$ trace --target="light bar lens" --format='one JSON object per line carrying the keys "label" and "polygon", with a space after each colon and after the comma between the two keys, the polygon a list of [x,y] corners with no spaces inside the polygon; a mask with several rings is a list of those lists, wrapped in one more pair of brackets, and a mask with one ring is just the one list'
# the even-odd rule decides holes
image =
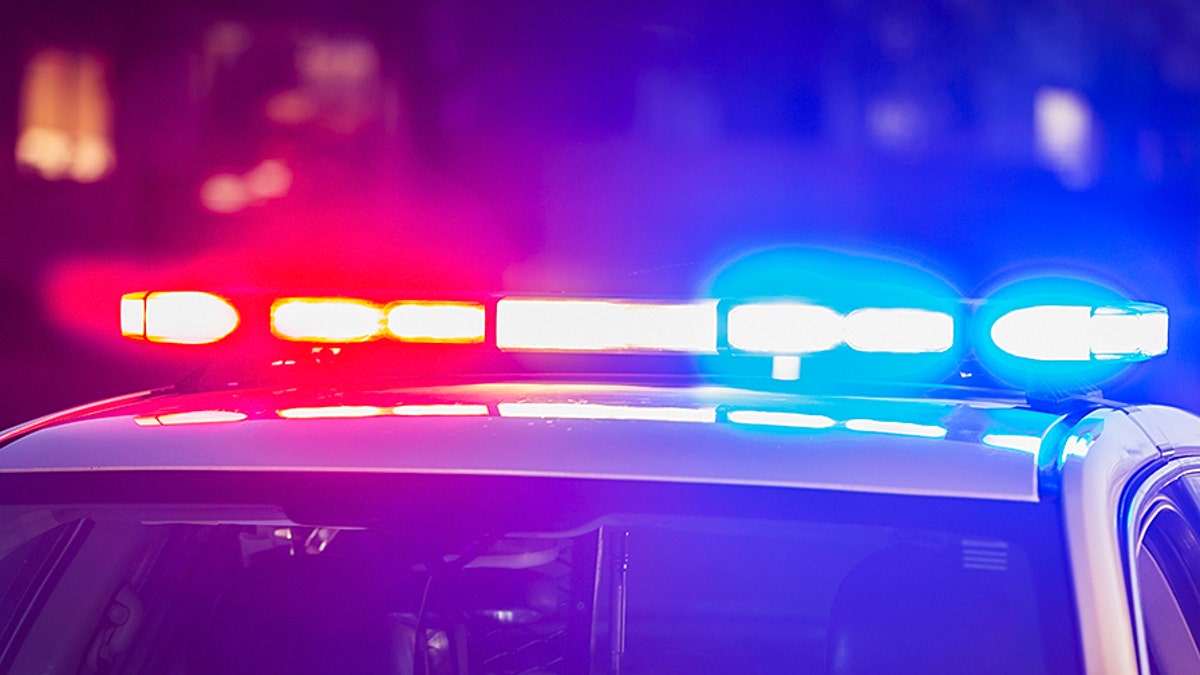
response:
{"label": "light bar lens", "polygon": [[844,343],[856,351],[890,353],[936,353],[948,351],[954,344],[954,318],[948,314],[927,310],[907,308],[867,308],[855,310],[844,316],[829,308],[815,305],[792,303],[742,304],[731,309],[728,318],[728,338],[731,346],[745,351],[781,354],[802,354],[830,350]]}
{"label": "light bar lens", "polygon": [[991,338],[1000,349],[1014,356],[1040,361],[1141,361],[1166,352],[1167,344],[1168,312],[1163,306],[1141,303],[1131,303],[1126,305],[1097,307],[1065,305],[1042,305],[1013,310],[999,317],[991,327]]}
{"label": "light bar lens", "polygon": [[238,313],[231,304],[222,297],[209,293],[189,291],[134,293],[124,295],[120,304],[122,334],[127,337],[155,342],[182,344],[205,344],[218,341],[232,333],[239,323]]}
{"label": "light bar lens", "polygon": [[865,352],[908,353],[941,353],[953,347],[955,330],[953,317],[945,313],[927,310],[899,308],[891,309],[868,308],[853,311],[845,319],[845,341],[853,350]]}
{"label": "light bar lens", "polygon": [[814,305],[789,303],[785,304],[746,304],[733,307],[728,314],[728,340],[731,346],[746,351],[767,353],[800,354],[829,350],[839,345],[843,339],[843,317],[832,309]]}
{"label": "light bar lens", "polygon": [[380,337],[384,331],[386,318],[382,307],[367,301],[348,298],[289,298],[276,301],[271,308],[271,329],[273,334],[285,340],[301,342],[340,343],[366,342]]}
{"label": "light bar lens", "polygon": [[716,301],[680,304],[631,303],[594,300],[546,300],[505,298],[499,301],[497,308],[497,347],[505,350],[561,351],[603,351],[607,352],[652,351],[698,353],[716,353],[717,320]]}
{"label": "light bar lens", "polygon": [[397,339],[408,342],[447,343],[478,343],[485,339],[485,311],[482,305],[471,303],[402,302],[392,305],[387,312],[387,331]]}

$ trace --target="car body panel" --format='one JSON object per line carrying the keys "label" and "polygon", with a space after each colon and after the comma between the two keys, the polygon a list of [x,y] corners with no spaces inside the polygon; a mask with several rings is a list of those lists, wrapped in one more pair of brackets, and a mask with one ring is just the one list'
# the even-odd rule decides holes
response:
{"label": "car body panel", "polygon": [[0,449],[0,472],[154,470],[158,469],[342,471],[512,475],[754,485],[1028,501],[1038,500],[1038,457],[1043,438],[1060,416],[1016,408],[1013,402],[983,401],[971,402],[811,397],[714,387],[668,387],[509,383],[371,391],[345,389],[307,390],[237,390],[151,396],[65,418],[11,438]]}

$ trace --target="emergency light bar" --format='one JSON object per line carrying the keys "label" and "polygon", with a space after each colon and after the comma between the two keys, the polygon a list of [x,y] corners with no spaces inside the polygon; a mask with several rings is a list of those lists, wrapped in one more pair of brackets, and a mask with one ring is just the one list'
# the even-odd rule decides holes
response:
{"label": "emergency light bar", "polygon": [[287,296],[268,302],[234,302],[215,294],[195,291],[135,292],[122,297],[120,323],[123,336],[138,340],[191,345],[213,343],[228,337],[244,323],[238,309],[248,313],[246,330],[267,333],[284,342],[339,345],[373,342],[476,345],[485,349],[521,353],[632,353],[767,356],[797,372],[800,358],[833,351],[845,358],[902,360],[947,356],[956,362],[970,347],[985,365],[997,359],[1031,364],[1114,363],[1142,361],[1166,352],[1169,312],[1160,305],[1126,302],[1091,304],[1031,302],[1024,306],[1012,299],[981,312],[987,301],[961,301],[956,310],[938,311],[917,307],[878,307],[836,308],[793,300],[703,300],[688,302],[639,302],[593,299],[503,297],[479,301],[402,299],[385,302],[351,297]]}

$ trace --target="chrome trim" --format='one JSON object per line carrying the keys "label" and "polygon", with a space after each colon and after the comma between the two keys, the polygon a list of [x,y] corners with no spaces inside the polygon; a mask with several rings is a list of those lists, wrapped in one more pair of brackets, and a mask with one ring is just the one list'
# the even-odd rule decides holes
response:
{"label": "chrome trim", "polygon": [[1123,520],[1122,499],[1127,493],[1124,489],[1137,474],[1163,455],[1136,417],[1136,412],[1104,408],[1090,413],[1075,425],[1066,440],[1061,454],[1062,496],[1068,551],[1074,584],[1086,672],[1098,674],[1137,673],[1139,663],[1125,575],[1123,544],[1120,533]]}

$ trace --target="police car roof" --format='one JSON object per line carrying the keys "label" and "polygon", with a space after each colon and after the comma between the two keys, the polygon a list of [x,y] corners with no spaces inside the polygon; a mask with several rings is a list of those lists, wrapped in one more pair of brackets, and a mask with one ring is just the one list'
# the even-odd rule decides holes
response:
{"label": "police car roof", "polygon": [[184,471],[272,471],[490,475],[750,485],[1027,501],[1038,500],[1039,454],[1059,452],[1068,424],[1062,415],[1028,409],[1016,401],[823,397],[712,386],[669,386],[506,382],[432,387],[368,389],[236,389],[190,393],[146,393],[55,415],[0,436],[0,474],[43,472]]}

